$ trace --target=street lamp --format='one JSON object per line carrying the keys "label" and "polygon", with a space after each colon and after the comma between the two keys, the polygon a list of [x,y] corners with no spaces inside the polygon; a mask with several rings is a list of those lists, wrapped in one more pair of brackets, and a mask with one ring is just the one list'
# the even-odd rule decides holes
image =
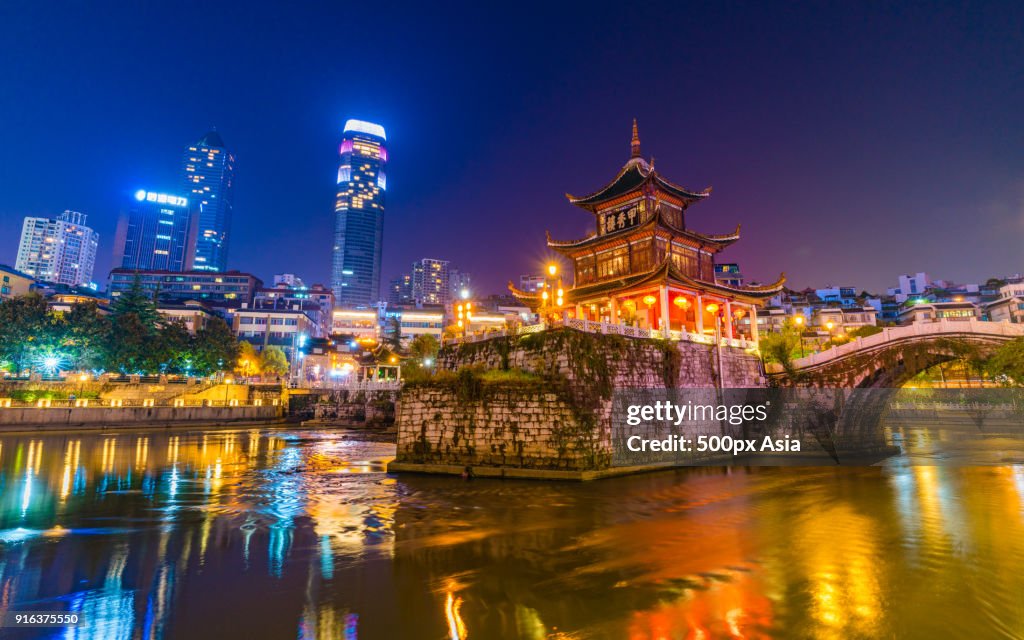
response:
{"label": "street lamp", "polygon": [[833,336],[832,331],[835,325],[833,321],[828,321],[825,325],[829,333],[829,345],[832,346],[833,344]]}
{"label": "street lamp", "polygon": [[541,299],[541,315],[546,324],[548,314],[561,307],[564,303],[564,292],[560,278],[556,279],[558,272],[558,265],[553,262],[548,264],[546,269],[549,279],[546,278],[542,286]]}
{"label": "street lamp", "polygon": [[459,304],[456,306],[457,316],[457,327],[462,330],[463,338],[466,337],[472,317],[472,302],[468,301]]}

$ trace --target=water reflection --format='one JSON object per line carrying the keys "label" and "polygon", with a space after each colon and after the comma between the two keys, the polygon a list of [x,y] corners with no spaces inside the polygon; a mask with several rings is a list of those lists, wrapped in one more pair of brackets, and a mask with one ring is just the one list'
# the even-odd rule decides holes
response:
{"label": "water reflection", "polygon": [[383,473],[392,445],[356,441],[340,432],[265,430],[202,431],[0,437],[0,609],[77,611],[87,623],[75,628],[19,630],[9,637],[127,638],[279,637],[284,638],[584,638],[931,637],[961,635],[1020,637],[1024,629],[1024,466],[974,468],[899,466],[864,468],[691,469],[585,484],[540,483],[423,477],[390,478]]}

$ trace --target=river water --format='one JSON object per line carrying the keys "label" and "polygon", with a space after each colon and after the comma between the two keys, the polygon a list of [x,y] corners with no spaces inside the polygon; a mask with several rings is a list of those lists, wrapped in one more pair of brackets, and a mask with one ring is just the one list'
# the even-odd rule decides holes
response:
{"label": "river water", "polygon": [[504,638],[853,638],[1024,637],[1024,466],[957,467],[889,465],[872,467],[686,469],[581,484],[385,475],[394,446],[360,441],[341,431],[258,429],[131,432],[112,434],[10,435],[0,436],[0,611],[74,611],[84,622],[66,629],[0,629],[2,637],[147,638],[499,639]]}

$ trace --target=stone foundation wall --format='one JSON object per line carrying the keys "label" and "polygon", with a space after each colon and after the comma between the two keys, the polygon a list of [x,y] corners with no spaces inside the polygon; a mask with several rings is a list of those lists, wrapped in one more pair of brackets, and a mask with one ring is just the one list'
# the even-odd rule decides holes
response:
{"label": "stone foundation wall", "polygon": [[406,386],[397,413],[399,462],[424,464],[505,466],[540,469],[601,470],[611,464],[611,401],[613,390],[629,388],[744,388],[767,386],[758,357],[735,348],[721,348],[721,367],[718,349],[709,345],[591,334],[565,328],[521,337],[504,338],[447,347],[438,354],[439,369],[454,372],[466,367],[486,369],[517,369],[566,381],[556,390],[528,386],[494,387],[481,398],[468,399],[447,385]]}
{"label": "stone foundation wall", "polygon": [[314,409],[314,419],[348,425],[377,426],[389,426],[395,423],[398,391],[359,391],[339,390],[321,394]]}
{"label": "stone foundation wall", "polygon": [[457,393],[450,389],[412,388],[404,391],[398,410],[399,426],[397,456],[399,462],[469,466],[506,466],[531,469],[582,470],[607,467],[610,462],[610,441],[597,438],[593,429],[582,424],[573,408],[557,394],[534,389],[487,389],[479,400],[459,400]]}

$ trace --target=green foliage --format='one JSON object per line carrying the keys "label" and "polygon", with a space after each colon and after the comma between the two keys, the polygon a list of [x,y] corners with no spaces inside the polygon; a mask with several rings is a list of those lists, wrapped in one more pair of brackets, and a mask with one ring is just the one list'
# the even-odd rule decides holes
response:
{"label": "green foliage", "polygon": [[1024,386],[1024,338],[1018,338],[999,347],[985,363],[985,368],[995,379],[1001,379],[1008,384],[1019,386]]}
{"label": "green foliage", "polygon": [[767,333],[761,336],[759,342],[760,349],[766,362],[775,362],[781,364],[785,370],[790,371],[794,357],[798,357],[800,349],[800,335],[796,329],[784,328],[780,333]]}
{"label": "green foliage", "polygon": [[866,325],[864,326],[858,327],[847,332],[847,335],[854,339],[859,338],[863,338],[883,332],[884,328],[880,326],[870,325]]}
{"label": "green foliage", "polygon": [[39,361],[48,356],[59,357],[61,370],[89,370],[104,369],[125,374],[192,373],[203,375],[232,366],[238,351],[237,342],[229,327],[222,320],[216,319],[196,336],[191,336],[183,322],[164,320],[137,281],[130,290],[115,300],[110,316],[104,316],[94,302],[75,304],[67,313],[52,312],[43,297],[34,293],[0,301],[0,368],[16,372],[39,369]]}
{"label": "green foliage", "polygon": [[40,294],[32,293],[27,295],[11,298],[0,302],[0,359],[11,363],[15,371],[23,371],[32,367],[35,360],[49,353],[56,352],[61,342],[56,331],[58,320],[49,313],[45,299]]}
{"label": "green foliage", "polygon": [[421,361],[428,358],[432,359],[436,359],[440,346],[439,342],[432,335],[424,334],[420,334],[413,338],[409,345],[409,352],[412,357]]}
{"label": "green foliage", "polygon": [[392,316],[389,321],[389,327],[382,342],[392,351],[397,353],[401,351],[402,347],[401,341],[402,337],[400,319],[396,316]]}
{"label": "green foliage", "polygon": [[269,374],[276,375],[285,375],[289,369],[289,364],[285,353],[281,348],[272,345],[265,348],[260,359],[263,371]]}
{"label": "green foliage", "polygon": [[193,362],[193,371],[200,375],[208,375],[218,371],[230,370],[235,367],[239,351],[239,345],[233,333],[226,323],[221,318],[215,318],[208,323],[206,327],[197,331],[192,344]]}

